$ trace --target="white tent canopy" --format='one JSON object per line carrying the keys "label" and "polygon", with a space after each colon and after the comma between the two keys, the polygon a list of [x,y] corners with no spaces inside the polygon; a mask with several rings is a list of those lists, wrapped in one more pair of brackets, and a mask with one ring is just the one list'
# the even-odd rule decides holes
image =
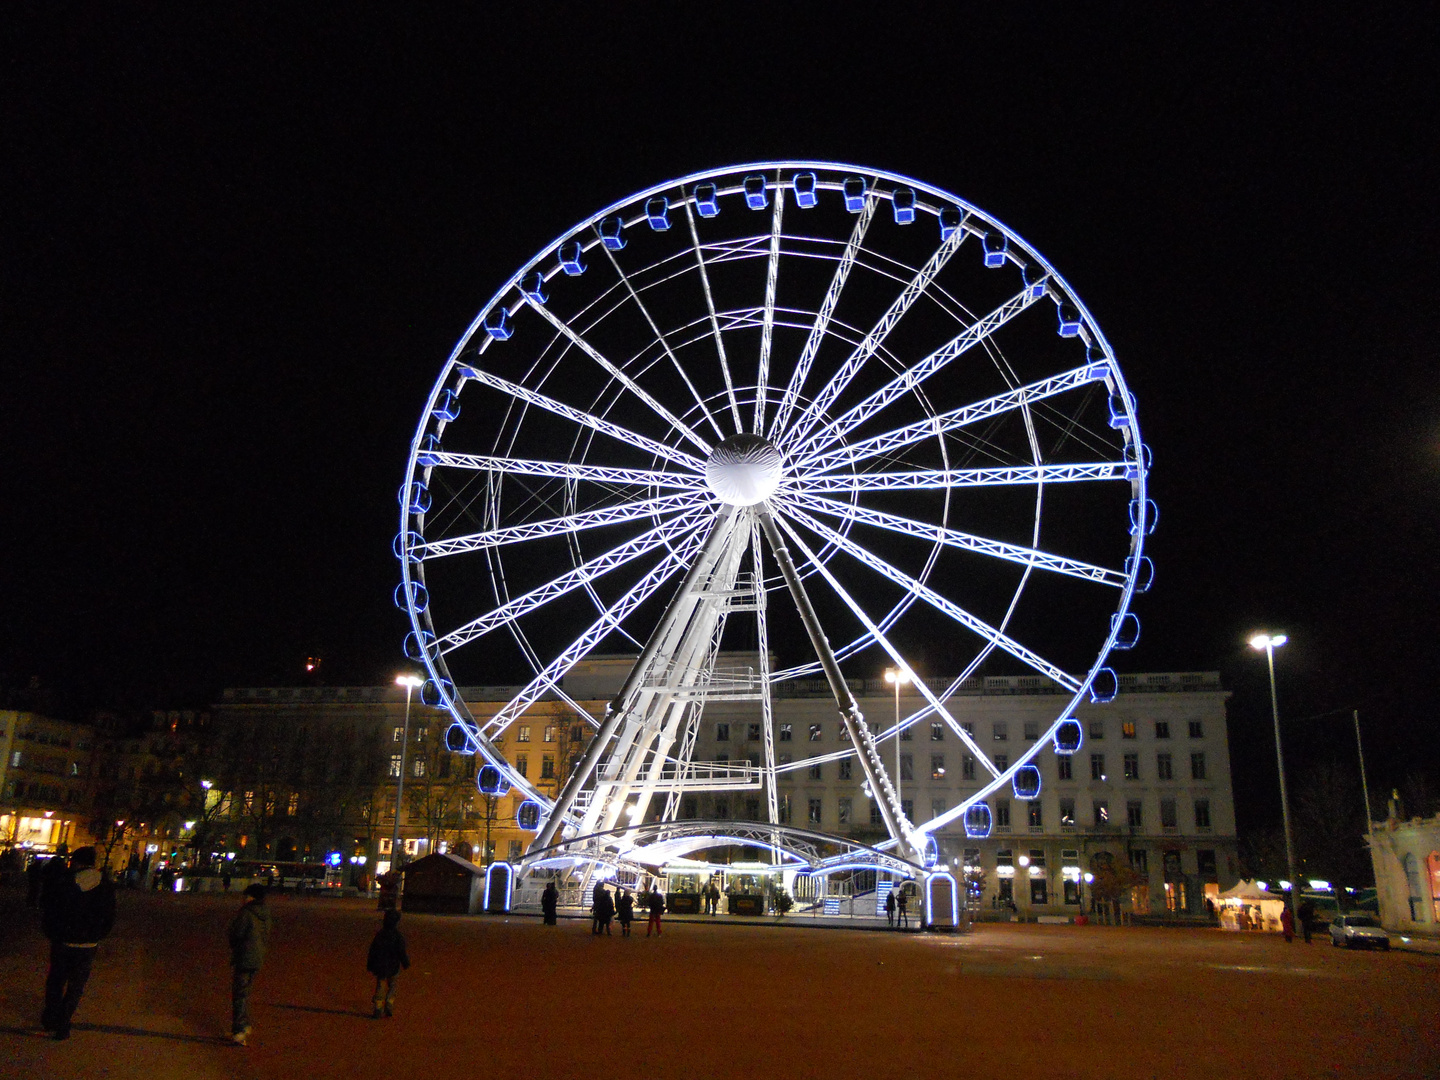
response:
{"label": "white tent canopy", "polygon": [[1222,901],[1229,900],[1256,902],[1267,900],[1283,901],[1283,897],[1277,894],[1273,894],[1259,887],[1254,880],[1247,880],[1243,879],[1230,889],[1220,893],[1218,898]]}

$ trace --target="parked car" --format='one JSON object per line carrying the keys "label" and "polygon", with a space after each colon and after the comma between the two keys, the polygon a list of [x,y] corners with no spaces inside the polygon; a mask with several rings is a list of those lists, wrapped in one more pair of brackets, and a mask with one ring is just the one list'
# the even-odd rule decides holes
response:
{"label": "parked car", "polygon": [[1340,915],[1329,924],[1332,945],[1336,947],[1377,947],[1383,950],[1388,950],[1390,946],[1388,935],[1374,916],[1362,914]]}

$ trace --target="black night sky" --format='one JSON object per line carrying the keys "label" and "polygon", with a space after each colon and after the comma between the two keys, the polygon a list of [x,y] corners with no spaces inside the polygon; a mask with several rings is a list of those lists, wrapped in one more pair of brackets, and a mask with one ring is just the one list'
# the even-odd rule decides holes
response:
{"label": "black night sky", "polygon": [[1242,824],[1279,815],[1263,662],[1244,642],[1261,625],[1292,635],[1278,663],[1290,751],[1302,760],[1354,760],[1348,714],[1301,724],[1307,715],[1360,707],[1375,788],[1428,769],[1434,789],[1440,422],[1436,20],[1420,7],[1341,8],[1130,4],[955,13],[951,5],[532,5],[444,7],[51,4],[0,15],[0,276],[5,515],[0,670],[9,698],[36,680],[66,709],[206,704],[221,686],[300,683],[306,655],[320,654],[330,684],[384,681],[396,670],[404,624],[391,602],[396,491],[423,397],[464,325],[518,265],[572,223],[631,191],[703,167],[770,158],[823,158],[897,170],[948,188],[995,214],[1043,251],[1085,299],[1118,351],[1155,457],[1157,588],[1138,605],[1145,633],[1126,671],[1219,669],[1232,692],[1231,739]]}

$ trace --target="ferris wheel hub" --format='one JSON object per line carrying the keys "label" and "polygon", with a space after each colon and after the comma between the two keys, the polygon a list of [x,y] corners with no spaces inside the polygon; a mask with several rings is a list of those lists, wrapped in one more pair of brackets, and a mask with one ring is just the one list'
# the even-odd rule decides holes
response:
{"label": "ferris wheel hub", "polygon": [[761,436],[741,433],[726,438],[715,447],[706,463],[705,474],[707,485],[722,502],[736,506],[752,506],[764,501],[777,490],[783,475],[783,461],[776,447]]}

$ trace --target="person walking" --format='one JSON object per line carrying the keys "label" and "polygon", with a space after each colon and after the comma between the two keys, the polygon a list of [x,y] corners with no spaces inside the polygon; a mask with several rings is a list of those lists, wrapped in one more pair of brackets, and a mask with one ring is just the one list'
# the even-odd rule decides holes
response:
{"label": "person walking", "polygon": [[1299,917],[1304,943],[1308,944],[1312,943],[1312,932],[1315,919],[1316,907],[1313,900],[1305,899],[1299,907]]}
{"label": "person walking", "polygon": [[898,888],[897,907],[897,929],[902,927],[909,928],[908,909],[908,897],[903,884]]}
{"label": "person walking", "polygon": [[661,917],[665,909],[665,902],[658,890],[658,886],[653,885],[647,899],[646,905],[649,913],[649,920],[647,926],[647,939],[651,934],[652,928],[657,938],[661,933]]}
{"label": "person walking", "polygon": [[552,880],[547,885],[542,894],[541,901],[544,925],[557,925],[558,889]]}
{"label": "person walking", "polygon": [[1293,914],[1288,902],[1282,911],[1280,921],[1284,940],[1288,943],[1293,943],[1295,927]]}
{"label": "person walking", "polygon": [[634,896],[627,890],[622,888],[616,901],[616,907],[618,919],[622,928],[622,937],[629,937],[634,913]]}
{"label": "person walking", "polygon": [[407,969],[410,965],[404,937],[398,930],[401,912],[393,909],[384,913],[382,927],[372,940],[367,957],[367,971],[375,976],[376,980],[372,1004],[372,1019],[378,1019],[384,1016],[393,1017],[395,983],[402,968]]}
{"label": "person walking", "polygon": [[[83,847],[76,851],[64,878],[52,876],[45,904],[43,927],[51,943],[50,967],[47,975],[41,1025],[57,1040],[69,1039],[72,1018],[90,976],[99,944],[113,928],[116,906],[114,886],[95,866],[96,854],[94,847]],[[51,862],[64,860],[58,855]]]}
{"label": "person walking", "polygon": [[232,1042],[244,1046],[252,1028],[249,1010],[249,996],[255,975],[263,964],[273,923],[266,900],[266,886],[256,883],[244,889],[245,902],[229,926],[227,934],[233,971],[232,986]]}
{"label": "person walking", "polygon": [[896,908],[895,889],[891,888],[887,893],[885,904],[885,908],[887,919],[887,924],[894,929]]}

